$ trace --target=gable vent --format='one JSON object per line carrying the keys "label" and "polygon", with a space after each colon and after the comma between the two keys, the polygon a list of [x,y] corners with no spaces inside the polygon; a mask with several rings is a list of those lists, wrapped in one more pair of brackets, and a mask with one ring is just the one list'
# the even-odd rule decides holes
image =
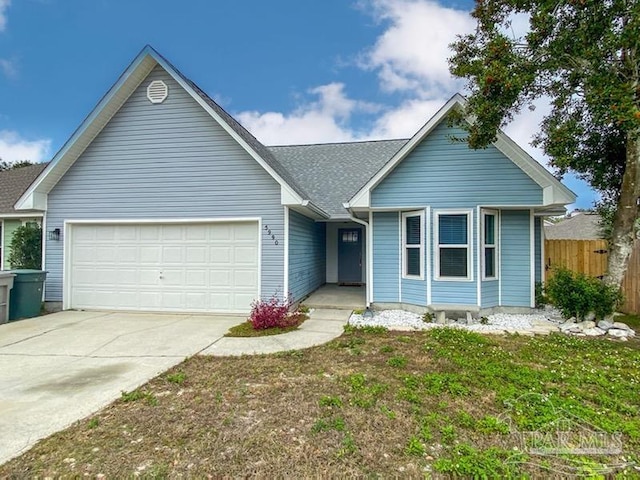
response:
{"label": "gable vent", "polygon": [[159,80],[155,80],[150,83],[147,88],[147,97],[151,103],[161,103],[167,98],[168,94],[168,87],[163,81]]}

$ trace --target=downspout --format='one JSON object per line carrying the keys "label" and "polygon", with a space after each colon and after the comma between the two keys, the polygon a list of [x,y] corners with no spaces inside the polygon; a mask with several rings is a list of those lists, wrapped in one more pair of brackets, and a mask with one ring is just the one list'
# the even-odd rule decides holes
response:
{"label": "downspout", "polygon": [[[361,225],[365,226],[366,250],[365,261],[367,276],[367,280],[368,280],[370,276],[372,266],[369,261],[370,256],[371,254],[372,240],[369,233],[369,223],[356,217],[350,208],[347,208],[349,215],[350,220]],[[366,294],[366,307],[369,308],[371,304],[371,291],[370,293],[371,282],[367,281],[365,290]]]}

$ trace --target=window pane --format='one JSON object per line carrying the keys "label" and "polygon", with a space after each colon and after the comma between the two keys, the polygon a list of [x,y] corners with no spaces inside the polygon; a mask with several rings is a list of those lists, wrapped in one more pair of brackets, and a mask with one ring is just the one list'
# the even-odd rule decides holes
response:
{"label": "window pane", "polygon": [[467,248],[440,248],[440,277],[467,277]]}
{"label": "window pane", "polygon": [[495,277],[495,247],[487,247],[484,252],[485,266],[485,277]]}
{"label": "window pane", "polygon": [[405,227],[406,231],[406,245],[420,245],[420,240],[421,236],[420,227],[421,220],[420,216],[411,216],[409,217],[405,217],[406,225]]}
{"label": "window pane", "polygon": [[460,214],[456,215],[439,215],[439,244],[467,244],[467,214]]}
{"label": "window pane", "polygon": [[495,245],[495,215],[485,215],[484,220],[485,218],[484,231],[484,240],[485,244]]}
{"label": "window pane", "polygon": [[412,275],[419,276],[421,275],[420,254],[420,248],[406,248],[406,275]]}

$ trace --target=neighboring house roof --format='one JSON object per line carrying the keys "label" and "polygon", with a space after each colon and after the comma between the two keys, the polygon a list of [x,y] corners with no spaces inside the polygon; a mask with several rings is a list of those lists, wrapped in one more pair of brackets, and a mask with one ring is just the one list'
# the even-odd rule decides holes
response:
{"label": "neighboring house roof", "polygon": [[604,238],[601,232],[600,222],[601,218],[598,214],[588,212],[581,212],[550,226],[545,226],[544,229],[546,238],[551,240],[560,239],[587,240],[600,239]]}
{"label": "neighboring house roof", "polygon": [[47,164],[45,163],[38,164],[2,171],[0,173],[0,216],[5,215],[15,215],[13,214],[23,215],[28,212],[15,210],[14,206],[16,202],[25,191],[45,168]]}
{"label": "neighboring house roof", "polygon": [[[559,181],[549,172],[503,132],[498,130],[496,141],[492,144],[522,170],[527,175],[543,189],[543,200],[542,205],[552,208],[560,206],[564,212],[564,205],[575,202],[577,196]],[[467,101],[459,94],[455,94],[387,163],[384,167],[377,172],[344,206],[348,208],[366,208],[370,206],[370,192],[403,160],[444,120],[453,109],[464,109]],[[472,122],[471,117],[466,120]]]}
{"label": "neighboring house roof", "polygon": [[37,209],[44,210],[46,206],[46,196],[122,106],[133,92],[158,64],[197,101],[283,188],[282,196],[285,204],[299,205],[310,210],[318,216],[325,218],[329,215],[315,206],[306,193],[260,142],[200,89],[150,46],[146,46],[97,105],[58,153],[53,158],[48,167],[18,200],[15,206],[19,209]]}
{"label": "neighboring house roof", "polygon": [[341,215],[348,216],[343,206],[343,202],[350,198],[406,143],[407,139],[388,140],[340,143],[268,147],[275,157],[298,181],[319,207],[336,217]]}

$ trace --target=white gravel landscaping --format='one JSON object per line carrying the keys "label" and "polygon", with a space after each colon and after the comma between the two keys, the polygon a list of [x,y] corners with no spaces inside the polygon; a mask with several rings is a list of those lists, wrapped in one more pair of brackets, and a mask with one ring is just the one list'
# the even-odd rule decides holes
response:
{"label": "white gravel landscaping", "polygon": [[549,320],[549,313],[543,312],[528,314],[514,314],[498,313],[487,316],[488,321],[485,325],[475,318],[469,325],[466,318],[455,321],[450,319],[444,324],[424,322],[421,315],[402,310],[385,310],[381,311],[374,311],[373,317],[367,316],[366,318],[361,314],[352,314],[348,323],[354,326],[378,326],[393,330],[424,330],[444,326],[488,333],[529,333],[545,333],[558,330],[558,321]]}

